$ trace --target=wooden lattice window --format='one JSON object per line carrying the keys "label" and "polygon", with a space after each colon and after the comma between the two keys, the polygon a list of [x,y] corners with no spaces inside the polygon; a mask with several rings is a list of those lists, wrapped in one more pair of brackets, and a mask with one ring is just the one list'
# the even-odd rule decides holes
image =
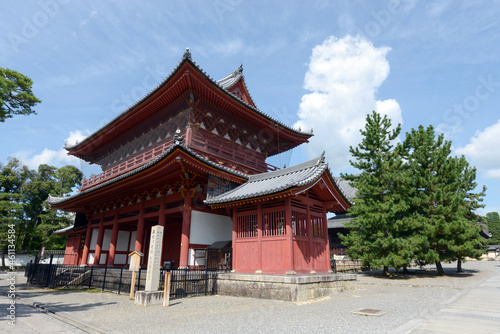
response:
{"label": "wooden lattice window", "polygon": [[274,236],[285,235],[286,231],[285,227],[286,223],[285,214],[285,210],[281,210],[277,211],[271,211],[263,213],[262,214],[263,233],[261,234],[264,236]]}
{"label": "wooden lattice window", "polygon": [[324,222],[323,218],[324,217],[311,215],[311,222],[312,234],[313,238],[324,238]]}
{"label": "wooden lattice window", "polygon": [[304,213],[296,211],[292,211],[292,225],[293,235],[300,236],[307,236],[307,226],[306,221],[307,216],[306,213]]}
{"label": "wooden lattice window", "polygon": [[255,213],[256,214],[251,214],[247,215],[237,216],[237,238],[250,238],[257,237],[257,214]]}

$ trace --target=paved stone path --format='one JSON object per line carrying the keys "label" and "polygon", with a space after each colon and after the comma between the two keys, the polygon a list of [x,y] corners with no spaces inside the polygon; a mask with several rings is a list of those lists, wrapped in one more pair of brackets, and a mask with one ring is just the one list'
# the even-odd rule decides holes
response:
{"label": "paved stone path", "polygon": [[[468,333],[481,334],[500,333],[500,271],[497,270],[494,274],[481,282],[472,288],[464,291],[456,296],[450,303],[435,313],[424,319],[414,319],[394,333],[409,333],[413,334],[436,333]],[[500,267],[499,261],[497,266]]]}

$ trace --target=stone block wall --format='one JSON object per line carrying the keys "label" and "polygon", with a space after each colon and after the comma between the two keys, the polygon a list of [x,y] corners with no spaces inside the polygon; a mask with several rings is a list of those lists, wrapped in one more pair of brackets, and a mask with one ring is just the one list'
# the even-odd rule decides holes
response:
{"label": "stone block wall", "polygon": [[356,274],[326,274],[286,276],[288,275],[269,275],[226,273],[220,273],[218,277],[217,286],[218,295],[226,295],[278,300],[295,302],[309,300],[332,295],[337,293],[356,289],[357,283]]}

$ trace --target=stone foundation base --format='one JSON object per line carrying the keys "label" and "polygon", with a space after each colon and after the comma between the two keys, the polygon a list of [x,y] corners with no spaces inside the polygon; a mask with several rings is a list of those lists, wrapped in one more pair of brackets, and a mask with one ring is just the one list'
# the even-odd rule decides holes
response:
{"label": "stone foundation base", "polygon": [[341,292],[356,289],[357,285],[357,278],[356,274],[327,274],[305,275],[266,275],[250,274],[228,273],[218,273],[217,287],[219,295],[227,295],[279,300],[296,302],[314,299],[331,295]]}
{"label": "stone foundation base", "polygon": [[144,306],[163,304],[163,291],[137,291],[135,295],[135,304],[138,304]]}

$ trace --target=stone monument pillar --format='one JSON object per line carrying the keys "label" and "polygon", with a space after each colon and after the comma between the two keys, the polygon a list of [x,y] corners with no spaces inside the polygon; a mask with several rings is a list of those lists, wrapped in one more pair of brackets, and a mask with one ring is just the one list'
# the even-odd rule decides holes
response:
{"label": "stone monument pillar", "polygon": [[135,303],[143,306],[159,304],[163,304],[163,291],[158,291],[160,275],[160,266],[162,246],[164,227],[159,225],[152,227],[150,241],[150,245],[146,278],[145,291],[138,291],[135,295]]}
{"label": "stone monument pillar", "polygon": [[162,246],[164,226],[157,225],[152,227],[150,239],[150,246],[148,260],[148,265],[147,269],[145,291],[157,291],[159,286],[160,272],[160,267]]}

